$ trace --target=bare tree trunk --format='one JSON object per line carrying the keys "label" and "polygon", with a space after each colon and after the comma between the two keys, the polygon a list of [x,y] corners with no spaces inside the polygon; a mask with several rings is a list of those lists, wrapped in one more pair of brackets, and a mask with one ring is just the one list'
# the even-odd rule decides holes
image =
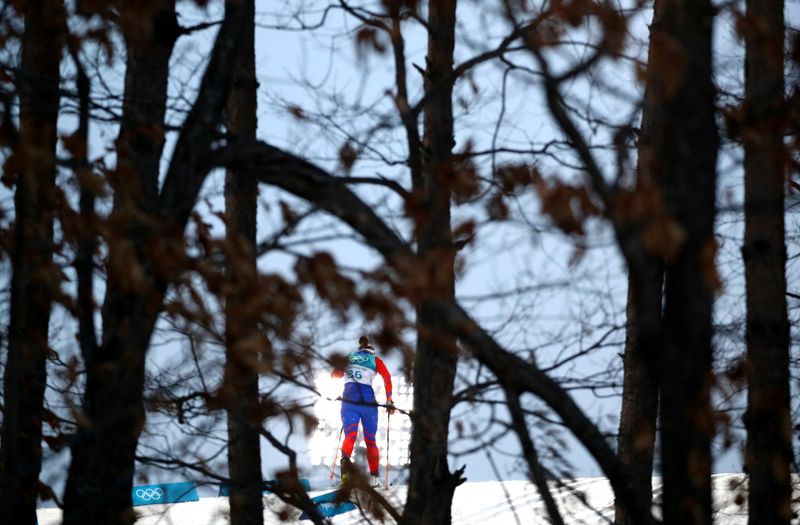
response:
{"label": "bare tree trunk", "polygon": [[[640,498],[642,507],[647,508],[652,504],[652,472],[653,468],[658,402],[658,388],[652,373],[649,358],[646,354],[650,349],[644,347],[637,336],[636,319],[636,308],[633,289],[633,279],[629,279],[626,334],[625,348],[623,358],[623,390],[617,453],[620,460],[627,470],[633,485],[637,487],[637,494]],[[633,525],[633,521],[621,502],[615,504],[615,525]],[[650,296],[660,299],[657,308],[661,310],[662,272],[654,276],[654,290],[650,292]]]}
{"label": "bare tree trunk", "polygon": [[88,146],[90,111],[90,98],[91,84],[76,50],[71,54],[76,67],[76,85],[79,101],[79,124],[75,134],[80,142],[78,154],[74,154],[76,180],[79,185],[79,230],[76,241],[76,252],[74,264],[77,280],[77,297],[76,306],[79,331],[78,340],[84,362],[90,362],[97,346],[97,339],[95,323],[94,278],[94,257],[97,247],[96,234],[98,218],[95,213],[95,192],[88,179],[93,175],[88,160]]}
{"label": "bare tree trunk", "polygon": [[428,27],[429,33],[426,80],[426,90],[430,97],[425,109],[423,141],[427,158],[423,158],[423,188],[414,188],[423,192],[429,216],[420,218],[420,232],[417,239],[418,255],[425,272],[428,296],[423,298],[417,309],[418,338],[414,372],[414,425],[410,446],[411,463],[408,493],[404,516],[407,523],[450,523],[452,500],[455,488],[464,481],[461,477],[462,470],[450,473],[447,460],[448,436],[453,387],[458,357],[456,340],[446,329],[432,302],[453,300],[455,295],[454,254],[452,243],[450,213],[451,188],[450,175],[455,168],[452,159],[453,137],[452,84],[443,88],[431,89],[451,74],[453,64],[456,0],[434,0],[429,3]]}
{"label": "bare tree trunk", "polygon": [[20,77],[20,131],[14,154],[19,162],[14,200],[15,206],[14,244],[11,255],[12,268],[8,355],[4,378],[4,403],[0,459],[0,523],[34,524],[42,457],[42,417],[48,347],[48,330],[52,298],[60,285],[59,272],[53,261],[53,222],[56,196],[55,190],[57,127],[61,52],[66,28],[63,4],[57,0],[43,0],[26,4],[24,12],[25,27],[22,39],[22,59]]}
{"label": "bare tree trunk", "polygon": [[710,444],[714,433],[715,419],[710,402],[710,389],[712,380],[712,304],[717,286],[714,253],[715,186],[718,137],[715,121],[714,87],[712,81],[712,32],[714,9],[708,0],[676,0],[664,3],[659,22],[651,28],[651,46],[657,46],[656,57],[649,65],[648,74],[660,76],[660,104],[667,117],[663,122],[662,177],[665,203],[683,231],[685,239],[677,256],[667,262],[665,269],[665,300],[662,330],[663,342],[657,371],[660,390],[660,411],[662,462],[664,490],[663,515],[665,524],[711,524],[711,463]]}
{"label": "bare tree trunk", "polygon": [[[628,282],[626,336],[623,360],[623,386],[617,456],[628,471],[633,485],[637,487],[641,506],[648,509],[652,504],[652,479],[658,406],[658,387],[655,375],[656,357],[659,351],[657,344],[662,315],[664,269],[662,260],[652,254],[645,254],[640,268],[630,270]],[[660,87],[658,75],[647,75],[641,124],[638,139],[637,188],[644,191],[648,185],[659,188],[663,177],[659,161],[664,151],[663,121],[667,116],[659,105]],[[621,503],[615,503],[615,525],[633,525],[633,519]],[[652,26],[660,25],[663,6],[662,0],[655,0],[653,7]],[[649,49],[648,63],[657,62],[654,53],[658,48],[651,45]]]}
{"label": "bare tree trunk", "polygon": [[[84,410],[88,421],[79,428],[72,447],[72,460],[65,492],[64,523],[133,523],[135,516],[131,508],[135,450],[144,420],[142,393],[144,381],[144,358],[167,284],[155,277],[148,251],[154,249],[148,220],[152,221],[157,210],[159,166],[164,142],[164,120],[170,57],[178,32],[174,2],[165,1],[124,9],[121,14],[122,31],[128,46],[122,119],[117,145],[117,169],[110,177],[114,192],[114,206],[109,222],[115,237],[109,239],[107,291],[103,307],[103,338],[87,366],[87,382],[84,397]],[[142,276],[137,280],[132,279],[132,273]]]}
{"label": "bare tree trunk", "polygon": [[128,64],[122,125],[118,142],[118,170],[114,173],[115,205],[109,221],[114,237],[108,239],[107,291],[103,309],[103,341],[87,367],[87,384],[84,399],[84,418],[72,445],[72,460],[65,492],[64,524],[128,524],[136,518],[130,503],[137,441],[144,421],[143,396],[145,355],[168,285],[185,270],[182,236],[207,172],[208,152],[216,136],[231,83],[230,65],[238,47],[238,34],[244,28],[241,2],[230,0],[194,103],[183,124],[160,193],[158,189],[158,165],[162,147],[168,59],[179,31],[173,5],[170,0],[153,4],[125,3],[124,7],[135,10],[120,17],[124,24],[132,23],[134,31],[123,29],[128,41]]}
{"label": "bare tree trunk", "polygon": [[[258,326],[259,312],[252,307],[252,290],[256,289],[258,274],[256,263],[256,219],[258,188],[256,179],[232,169],[227,172],[225,192],[226,196],[227,232],[227,276],[230,291],[226,296],[226,361],[223,388],[227,414],[231,525],[259,525],[263,523],[262,476],[261,468],[259,398],[259,353],[261,349],[261,336]],[[255,6],[253,0],[246,0],[245,5],[247,12],[246,27],[241,34],[241,44],[234,65],[234,79],[227,105],[227,129],[230,139],[255,140],[257,125],[257,88],[254,41],[255,21]]]}
{"label": "bare tree trunk", "polygon": [[784,225],[784,183],[785,177],[783,140],[784,60],[783,39],[784,33],[783,0],[748,0],[746,17],[745,102],[743,133],[745,152],[745,227],[743,253],[746,280],[748,405],[745,417],[747,432],[745,463],[749,479],[749,521],[751,525],[788,524],[792,518],[790,469],[792,458],[789,374],[789,326],[787,314],[785,264],[786,252]]}

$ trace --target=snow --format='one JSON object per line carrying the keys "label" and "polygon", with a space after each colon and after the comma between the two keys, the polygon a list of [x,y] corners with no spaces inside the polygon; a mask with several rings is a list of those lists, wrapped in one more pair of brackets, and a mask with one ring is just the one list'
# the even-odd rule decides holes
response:
{"label": "snow", "polygon": [[[526,481],[464,483],[456,489],[452,509],[453,523],[461,525],[483,525],[489,522],[493,525],[549,524],[541,497],[533,485]],[[613,494],[606,478],[579,478],[554,485],[551,490],[562,511],[564,522],[571,524],[606,524],[613,519]],[[139,518],[136,525],[222,525],[228,523],[228,497],[210,497],[194,502],[136,507]],[[739,474],[720,474],[713,477],[716,523],[730,525],[746,525],[746,504],[737,504],[736,499],[744,495],[743,476]],[[265,495],[264,524],[269,525],[297,521],[300,510],[288,508],[273,495]],[[397,508],[401,508],[406,496],[406,486],[392,486],[382,494]],[[61,511],[57,509],[39,509],[38,518],[40,525],[57,525],[61,523]],[[366,517],[357,510],[333,518],[331,523],[344,525],[368,522]],[[653,483],[656,503],[661,498],[660,478],[654,478]],[[288,520],[283,522],[278,514],[282,511],[288,512]],[[328,491],[310,491],[312,497]]]}

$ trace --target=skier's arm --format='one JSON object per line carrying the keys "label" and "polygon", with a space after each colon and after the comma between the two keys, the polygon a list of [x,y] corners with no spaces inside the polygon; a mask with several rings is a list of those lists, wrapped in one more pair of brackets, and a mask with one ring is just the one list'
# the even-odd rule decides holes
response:
{"label": "skier's arm", "polygon": [[392,385],[391,376],[387,368],[384,363],[381,359],[376,357],[375,361],[376,363],[376,370],[381,376],[384,382],[386,394],[387,403],[392,403]]}

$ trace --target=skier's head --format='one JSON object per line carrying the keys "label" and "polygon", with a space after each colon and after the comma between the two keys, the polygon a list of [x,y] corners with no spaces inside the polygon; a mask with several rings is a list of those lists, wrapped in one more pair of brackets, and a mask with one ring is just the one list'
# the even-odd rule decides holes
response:
{"label": "skier's head", "polygon": [[375,350],[370,341],[368,335],[361,335],[358,342],[359,344],[359,350],[367,351],[374,354]]}

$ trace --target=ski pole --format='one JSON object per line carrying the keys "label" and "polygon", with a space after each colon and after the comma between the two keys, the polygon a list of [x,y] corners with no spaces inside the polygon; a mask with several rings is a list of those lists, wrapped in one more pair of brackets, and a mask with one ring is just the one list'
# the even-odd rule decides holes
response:
{"label": "ski pole", "polygon": [[387,408],[387,437],[386,460],[386,489],[389,490],[389,447],[390,441],[389,443],[390,427],[390,419],[391,413]]}
{"label": "ski pole", "polygon": [[338,458],[339,444],[340,443],[343,432],[343,425],[340,430],[340,433],[337,439],[334,459],[333,459],[331,472],[330,477],[331,480],[333,480],[335,474],[335,470],[336,462]]}

